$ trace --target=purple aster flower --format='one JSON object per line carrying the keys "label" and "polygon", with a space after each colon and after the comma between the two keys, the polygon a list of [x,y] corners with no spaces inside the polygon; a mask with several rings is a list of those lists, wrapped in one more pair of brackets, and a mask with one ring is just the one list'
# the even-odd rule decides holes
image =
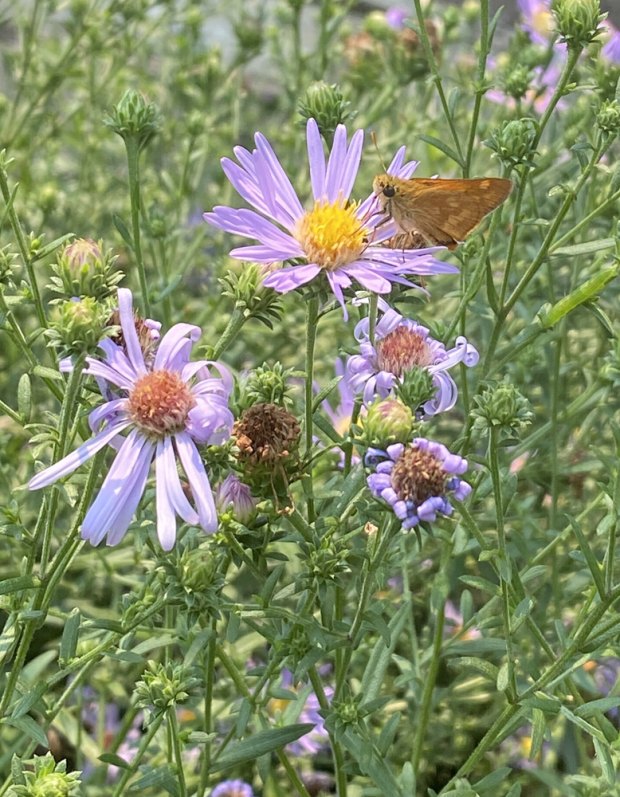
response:
{"label": "purple aster flower", "polygon": [[451,409],[457,400],[457,387],[447,371],[461,361],[470,368],[478,362],[479,356],[474,346],[468,343],[465,337],[458,337],[454,348],[447,351],[443,344],[431,337],[427,328],[389,308],[376,325],[374,346],[369,340],[369,318],[362,319],[355,328],[355,336],[360,344],[360,354],[351,356],[347,363],[347,377],[354,392],[362,393],[364,402],[369,403],[377,396],[385,398],[403,381],[408,372],[416,368],[426,369],[432,376],[436,391],[435,396],[424,404],[424,413],[431,415]]}
{"label": "purple aster flower", "polygon": [[345,373],[345,364],[340,358],[336,358],[334,365],[336,376],[342,377],[337,386],[339,397],[339,404],[334,408],[326,398],[320,405],[336,431],[342,436],[346,435],[350,427],[351,423],[352,414],[355,402],[355,396],[347,379]]}
{"label": "purple aster flower", "polygon": [[244,781],[238,779],[224,781],[216,786],[211,793],[211,797],[254,797],[254,793],[252,787]]}
{"label": "purple aster flower", "polygon": [[446,622],[446,629],[447,635],[451,636],[460,635],[463,640],[474,640],[482,637],[480,630],[475,627],[470,628],[464,634],[462,631],[464,623],[462,614],[458,608],[451,600],[447,600],[444,609],[444,615]]}
{"label": "purple aster flower", "polygon": [[[268,141],[260,132],[255,135],[256,149],[251,152],[241,147],[234,148],[239,164],[227,158],[222,159],[223,169],[236,190],[255,210],[217,206],[203,218],[222,230],[260,241],[259,245],[245,246],[234,249],[229,254],[235,258],[272,264],[282,261],[294,261],[293,265],[272,270],[263,280],[264,285],[284,294],[296,289],[323,273],[346,315],[343,291],[355,281],[372,293],[389,294],[393,283],[411,284],[402,274],[424,275],[455,272],[456,268],[433,258],[431,254],[436,248],[413,250],[392,249],[381,245],[399,231],[395,223],[379,212],[377,197],[373,193],[360,203],[349,201],[360,163],[364,132],[357,129],[348,145],[346,128],[341,124],[336,128],[332,149],[326,161],[322,140],[315,119],[309,119],[307,125],[307,147],[313,202],[310,211],[304,208]],[[405,163],[405,148],[401,147],[391,162],[388,172],[402,178],[410,177],[418,163],[412,161]]]}
{"label": "purple aster flower", "polygon": [[[155,459],[157,531],[163,550],[171,550],[176,540],[176,514],[191,525],[200,525],[207,534],[217,529],[217,516],[210,484],[196,444],[219,444],[230,436],[233,418],[227,403],[233,380],[223,367],[209,361],[189,362],[192,347],[200,335],[200,328],[187,324],[176,324],[161,338],[152,361],[145,361],[133,315],[131,291],[119,288],[118,299],[122,345],[106,338],[100,344],[105,359],[87,358],[85,372],[114,386],[114,394],[89,414],[89,422],[94,436],[70,454],[32,478],[28,485],[31,490],[45,487],[72,472],[107,444],[113,446],[118,452],[95,500],[89,509],[82,524],[82,537],[97,546],[105,537],[108,545],[118,544],[126,532],[144,491],[151,463]],[[184,493],[177,469],[177,460],[185,472],[195,504],[195,509]],[[220,377],[213,376],[208,369],[211,364],[219,370]]]}
{"label": "purple aster flower", "polygon": [[369,449],[366,455],[366,464],[375,471],[368,476],[367,483],[373,496],[384,501],[391,507],[404,529],[414,528],[420,521],[435,521],[438,514],[450,515],[453,509],[448,498],[463,500],[471,491],[471,486],[458,477],[467,470],[467,461],[459,456],[450,452],[444,445],[424,438],[416,438],[408,446],[398,443],[387,447],[385,451],[378,449]]}
{"label": "purple aster flower", "polygon": [[[324,720],[320,713],[320,704],[314,691],[310,691],[307,696],[299,714],[295,721],[306,724],[313,724],[314,728],[303,736],[287,745],[286,749],[294,755],[298,756],[307,755],[311,756],[315,755],[327,744],[328,734],[324,726]],[[277,715],[283,714],[290,702],[283,698],[276,698],[270,701],[270,710]],[[293,683],[293,676],[290,670],[286,669],[282,673],[282,687],[292,691],[297,691]],[[325,690],[326,695],[330,700],[333,695],[333,689],[326,685]]]}

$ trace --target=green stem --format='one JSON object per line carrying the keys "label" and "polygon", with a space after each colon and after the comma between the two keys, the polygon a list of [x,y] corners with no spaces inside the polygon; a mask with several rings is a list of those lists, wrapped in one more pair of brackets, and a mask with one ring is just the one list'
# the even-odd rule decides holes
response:
{"label": "green stem", "polygon": [[[319,297],[311,296],[307,302],[306,346],[305,355],[305,405],[304,409],[305,425],[305,456],[306,462],[310,459],[313,446],[313,401],[314,393],[313,388],[314,356],[317,328],[319,305]],[[309,464],[305,480],[307,499],[307,512],[308,522],[312,523],[315,518],[312,466]]]}
{"label": "green stem", "polygon": [[178,792],[179,797],[187,797],[187,789],[185,779],[181,747],[179,739],[179,731],[178,722],[176,714],[176,706],[170,705],[167,711],[167,722],[172,740],[179,789]]}
{"label": "green stem", "polygon": [[[204,720],[203,731],[209,736],[212,732],[212,706],[215,671],[216,633],[217,623],[216,618],[211,618],[211,637],[209,638],[204,659]],[[203,747],[203,753],[200,774],[200,781],[198,789],[198,797],[205,797],[211,763],[211,741],[207,740]]]}
{"label": "green stem", "polygon": [[[332,749],[334,764],[334,772],[336,783],[338,797],[346,797],[347,793],[347,781],[344,756],[342,748],[340,744],[332,733],[328,732],[330,743]],[[314,666],[308,669],[308,674],[321,709],[324,712],[328,712],[330,708],[329,702],[325,693],[321,679]]]}
{"label": "green stem", "polygon": [[46,329],[48,325],[44,310],[41,296],[37,282],[30,250],[20,222],[14,207],[14,200],[15,196],[11,194],[8,183],[8,174],[5,167],[5,161],[4,156],[0,163],[0,191],[6,204],[8,218],[22,259],[27,272],[29,284],[33,299],[38,320],[41,327]]}
{"label": "green stem", "polygon": [[460,141],[460,138],[456,130],[454,123],[443,88],[442,82],[438,67],[428,35],[426,28],[424,15],[421,3],[421,0],[414,0],[415,7],[419,30],[419,35],[422,45],[442,107],[452,135],[453,141],[462,166],[464,162]]}
{"label": "green stem", "polygon": [[130,199],[133,246],[143,304],[146,316],[150,316],[151,310],[141,243],[140,218],[141,210],[140,177],[139,159],[140,153],[139,143],[136,137],[130,136],[124,139],[126,148]]}
{"label": "green stem", "polygon": [[154,716],[146,734],[142,738],[139,746],[133,759],[127,769],[122,770],[122,774],[111,797],[122,797],[125,793],[125,787],[130,778],[135,774],[145,754],[147,749],[162,723],[165,716],[164,712]]}
{"label": "green stem", "polygon": [[437,617],[434,631],[432,655],[426,675],[419,718],[416,725],[412,754],[412,763],[416,776],[418,773],[431,711],[432,701],[440,661],[445,617],[444,613],[445,599],[441,604]]}
{"label": "green stem", "polygon": [[247,319],[243,312],[240,308],[235,307],[225,329],[220,338],[213,348],[211,358],[215,360],[219,358],[224,351],[229,347],[245,323]]}
{"label": "green stem", "polygon": [[512,646],[512,635],[510,621],[511,612],[509,592],[510,576],[510,562],[507,555],[504,521],[503,500],[501,485],[501,476],[498,457],[499,443],[499,432],[496,427],[492,427],[490,433],[488,456],[493,488],[499,551],[498,555],[500,584],[502,600],[502,615],[507,651],[507,659],[506,663],[508,670],[507,696],[511,702],[515,699],[517,694],[514,667],[515,656]]}
{"label": "green stem", "polygon": [[480,0],[480,19],[481,27],[480,48],[477,83],[475,90],[475,97],[469,136],[467,147],[465,164],[463,170],[463,175],[465,178],[469,177],[474,146],[482,98],[486,92],[484,85],[487,59],[490,47],[489,36],[489,5],[488,0]]}

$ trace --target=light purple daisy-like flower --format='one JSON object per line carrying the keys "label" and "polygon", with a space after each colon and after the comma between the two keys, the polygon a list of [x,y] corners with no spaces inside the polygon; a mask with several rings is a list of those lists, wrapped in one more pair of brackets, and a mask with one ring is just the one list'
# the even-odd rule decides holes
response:
{"label": "light purple daisy-like flower", "polygon": [[471,486],[459,478],[467,469],[467,461],[459,456],[451,453],[443,444],[423,438],[416,438],[407,446],[399,443],[387,447],[385,451],[378,449],[369,449],[364,462],[375,471],[366,480],[373,497],[387,502],[401,522],[404,529],[411,529],[422,521],[430,522],[436,520],[438,514],[451,515],[453,510],[449,498],[461,501],[471,493]]}
{"label": "light purple daisy-like flower", "polygon": [[[320,704],[314,691],[309,691],[296,721],[300,723],[314,725],[313,729],[296,740],[286,745],[286,749],[295,756],[314,756],[328,743],[328,733],[324,726],[324,720],[320,713]],[[270,701],[271,712],[281,715],[287,708],[289,701],[283,698],[278,698]],[[286,669],[282,673],[282,686],[292,691],[297,691],[293,681],[293,676],[290,670]],[[333,689],[329,686],[324,687],[326,696],[331,699],[333,695]]]}
{"label": "light purple daisy-like flower", "polygon": [[436,388],[435,396],[424,404],[425,415],[432,415],[449,410],[455,405],[458,390],[447,370],[461,362],[470,367],[477,364],[479,357],[477,350],[462,336],[457,337],[455,348],[447,350],[443,344],[431,337],[427,328],[389,308],[376,325],[374,346],[370,341],[369,318],[362,319],[355,328],[355,336],[360,344],[360,354],[351,356],[347,363],[347,379],[354,392],[361,393],[366,404],[372,402],[376,397],[385,398],[401,384],[409,371],[415,368],[424,368],[431,374]]}
{"label": "light purple daisy-like flower", "polygon": [[235,780],[226,780],[216,786],[211,792],[211,797],[254,797],[254,792],[251,785],[241,780],[237,779]]}
{"label": "light purple daisy-like flower", "polygon": [[[399,231],[395,223],[380,213],[376,196],[372,194],[360,203],[349,201],[360,163],[364,136],[363,130],[356,130],[348,144],[346,128],[341,124],[336,128],[332,148],[326,160],[318,125],[313,118],[307,122],[307,147],[313,202],[311,209],[305,209],[267,139],[260,133],[255,134],[256,149],[251,152],[238,146],[234,151],[239,164],[225,157],[222,162],[223,169],[236,190],[255,210],[218,206],[203,216],[207,222],[228,232],[259,241],[258,245],[238,247],[229,253],[232,257],[271,265],[283,261],[294,261],[293,265],[271,270],[262,283],[281,293],[292,291],[324,274],[332,291],[346,312],[343,292],[355,281],[369,291],[379,294],[390,293],[393,283],[412,285],[402,274],[424,275],[455,272],[456,268],[432,257],[433,248],[414,250],[391,249],[381,245]],[[405,163],[405,148],[401,147],[391,162],[387,172],[402,178],[410,177],[418,164],[413,161]]]}
{"label": "light purple daisy-like flower", "polygon": [[336,407],[333,407],[327,399],[322,401],[321,406],[334,428],[341,436],[345,436],[349,430],[351,422],[355,401],[355,395],[345,375],[345,364],[342,359],[336,358],[334,368],[336,376],[341,378],[337,386],[339,401]]}
{"label": "light purple daisy-like flower", "polygon": [[[211,487],[196,445],[219,444],[229,437],[234,419],[227,404],[233,380],[223,367],[209,361],[189,362],[192,347],[200,335],[200,328],[187,324],[175,324],[159,341],[154,357],[146,361],[136,329],[132,306],[132,293],[126,289],[118,289],[118,300],[123,345],[106,338],[100,344],[105,359],[87,358],[86,373],[103,380],[112,392],[105,394],[106,401],[90,413],[89,422],[94,436],[66,457],[34,476],[29,483],[30,490],[42,488],[69,474],[109,443],[118,452],[95,500],[87,512],[82,525],[82,537],[97,546],[105,537],[108,545],[117,544],[123,538],[144,492],[151,464],[155,460],[157,532],[163,550],[170,550],[176,541],[176,516],[212,534],[217,528],[217,516]],[[178,461],[187,478],[195,506],[186,498],[177,469]],[[209,366],[215,366],[221,376],[212,376]]]}

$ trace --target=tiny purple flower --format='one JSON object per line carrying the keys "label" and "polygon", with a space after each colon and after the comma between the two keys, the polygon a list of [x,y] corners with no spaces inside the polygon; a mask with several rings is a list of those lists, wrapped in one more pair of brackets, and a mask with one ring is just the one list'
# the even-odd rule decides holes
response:
{"label": "tiny purple flower", "polygon": [[468,368],[477,364],[479,357],[477,350],[462,336],[458,337],[454,348],[447,351],[443,344],[431,337],[427,328],[389,308],[376,325],[374,346],[369,340],[369,318],[362,319],[355,328],[355,336],[360,344],[360,354],[351,356],[347,363],[347,377],[354,392],[361,393],[366,404],[372,402],[376,397],[385,398],[401,383],[408,372],[415,368],[425,368],[432,376],[436,391],[435,396],[424,404],[424,412],[429,416],[452,409],[456,401],[457,391],[455,383],[446,371],[462,361]]}
{"label": "tiny purple flower", "polygon": [[[189,362],[192,347],[200,335],[200,328],[187,324],[176,324],[160,339],[153,359],[146,361],[136,329],[130,290],[119,288],[118,299],[122,345],[108,338],[100,342],[104,360],[88,357],[85,372],[114,386],[114,394],[106,396],[106,401],[90,413],[89,422],[94,436],[70,454],[33,477],[28,484],[30,489],[40,489],[69,474],[109,443],[118,452],[95,500],[87,512],[82,525],[82,537],[97,546],[105,537],[108,545],[118,544],[124,536],[144,492],[151,463],[155,459],[157,532],[163,550],[170,551],[176,541],[176,516],[212,534],[217,528],[217,516],[211,488],[196,444],[219,444],[229,437],[234,419],[227,404],[233,381],[225,368],[210,361]],[[177,469],[177,460],[185,472],[195,504],[191,505],[183,489]],[[208,367],[213,365],[222,376],[214,377]]]}
{"label": "tiny purple flower", "polygon": [[[223,170],[237,191],[255,210],[218,206],[203,216],[207,222],[228,232],[259,241],[259,245],[238,247],[229,253],[232,257],[271,265],[282,261],[294,261],[293,265],[270,270],[262,284],[281,293],[287,293],[311,281],[322,273],[346,315],[344,292],[354,280],[367,290],[380,294],[390,293],[393,283],[412,285],[402,274],[419,274],[452,273],[458,269],[432,257],[433,248],[414,250],[391,249],[381,245],[398,232],[397,224],[379,212],[377,197],[373,193],[360,203],[349,201],[360,163],[364,132],[358,129],[347,144],[347,130],[342,124],[337,127],[329,156],[326,160],[318,125],[313,118],[307,124],[307,149],[313,201],[311,210],[305,209],[267,139],[260,132],[255,135],[256,149],[251,152],[241,147],[234,148],[239,164],[225,157],[222,161]],[[413,161],[404,163],[405,151],[403,146],[397,152],[387,171],[401,178],[409,178],[418,164]]]}
{"label": "tiny purple flower", "polygon": [[550,8],[550,0],[518,0],[518,4],[522,17],[522,26],[528,33],[532,41],[537,44],[544,45],[548,43],[555,29],[553,17]]}
{"label": "tiny purple flower", "polygon": [[[286,749],[295,756],[315,755],[328,743],[328,734],[324,726],[324,720],[320,713],[320,707],[318,699],[314,691],[310,691],[296,720],[300,723],[314,725],[313,729],[292,743],[287,744]],[[277,698],[270,701],[271,711],[280,716],[286,709],[289,701],[283,698]],[[293,682],[293,676],[290,670],[286,669],[282,671],[282,686],[292,691],[297,691]],[[333,696],[333,689],[329,686],[325,686],[325,694],[330,700]]]}
{"label": "tiny purple flower", "polygon": [[211,792],[211,797],[254,797],[254,792],[250,784],[238,779],[224,781],[216,786]]}
{"label": "tiny purple flower", "polygon": [[450,452],[444,445],[424,438],[416,438],[408,446],[398,443],[387,447],[385,451],[378,449],[369,449],[366,455],[366,465],[375,471],[366,480],[373,496],[386,502],[401,522],[404,529],[411,529],[422,521],[430,522],[436,520],[438,514],[451,515],[453,510],[449,497],[462,501],[471,493],[471,486],[458,477],[467,470],[467,461],[459,456]]}

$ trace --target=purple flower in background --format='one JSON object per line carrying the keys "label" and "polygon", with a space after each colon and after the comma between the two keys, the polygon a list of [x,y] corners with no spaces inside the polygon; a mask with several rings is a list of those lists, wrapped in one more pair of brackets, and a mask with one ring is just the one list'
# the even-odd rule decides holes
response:
{"label": "purple flower in background", "polygon": [[[85,372],[114,386],[114,395],[90,413],[89,422],[94,436],[70,454],[33,477],[28,484],[30,489],[42,488],[69,474],[108,444],[117,449],[117,454],[98,495],[88,511],[82,525],[82,537],[97,546],[106,536],[108,545],[118,544],[126,532],[144,491],[151,463],[155,459],[157,532],[163,550],[170,550],[176,541],[176,516],[211,533],[217,529],[217,516],[211,488],[196,444],[219,444],[230,436],[233,418],[227,404],[232,384],[231,376],[221,366],[207,361],[189,362],[190,349],[200,336],[200,328],[187,324],[175,324],[160,340],[153,360],[146,363],[134,321],[131,291],[119,288],[118,297],[122,345],[106,338],[100,344],[105,359],[88,358]],[[177,460],[185,472],[195,504],[191,505],[182,487],[177,468]],[[216,378],[208,370],[214,364],[222,376]]]}
{"label": "purple flower in background", "polygon": [[478,363],[479,355],[474,346],[468,343],[465,337],[458,337],[454,348],[447,351],[443,344],[431,337],[427,328],[389,308],[383,315],[376,326],[374,346],[369,340],[369,318],[362,319],[355,328],[355,336],[360,344],[360,354],[351,356],[347,363],[347,376],[353,391],[362,394],[365,404],[373,401],[375,397],[385,398],[402,382],[407,373],[415,368],[425,368],[432,376],[436,391],[435,396],[424,404],[424,411],[428,416],[449,410],[454,406],[457,396],[457,388],[447,370],[461,362],[470,367]]}
{"label": "purple flower in background", "polygon": [[[424,275],[455,272],[457,268],[434,259],[430,253],[435,249],[395,250],[380,245],[397,233],[396,224],[379,212],[377,197],[373,194],[360,204],[349,199],[360,164],[364,132],[358,129],[347,144],[347,129],[341,124],[336,129],[330,154],[326,160],[322,141],[316,121],[309,118],[307,126],[307,148],[313,200],[311,209],[306,210],[266,138],[260,132],[255,135],[256,149],[251,152],[241,147],[234,149],[239,164],[225,157],[222,161],[223,169],[236,190],[255,210],[218,206],[203,216],[207,222],[228,232],[259,241],[259,245],[243,246],[230,251],[232,257],[268,264],[293,260],[295,264],[273,270],[264,278],[263,284],[281,293],[293,291],[324,272],[331,289],[346,313],[343,291],[351,286],[354,280],[367,290],[380,294],[390,293],[393,283],[411,285],[402,274]],[[391,163],[387,171],[402,178],[410,177],[418,163],[411,161],[404,164],[405,150],[402,146]]]}
{"label": "purple flower in background", "polygon": [[[311,756],[315,755],[327,744],[328,734],[324,726],[324,720],[320,713],[320,707],[318,699],[315,693],[306,687],[307,695],[302,707],[294,721],[305,724],[313,724],[314,728],[295,741],[286,745],[286,749],[296,756],[307,755]],[[272,713],[282,716],[287,709],[291,701],[284,698],[273,698],[269,705]],[[291,691],[304,691],[304,687],[296,688],[293,683],[292,672],[286,669],[282,673],[282,687]],[[324,692],[329,700],[333,695],[333,689],[327,685]]]}
{"label": "purple flower in background", "polygon": [[254,793],[252,787],[244,781],[236,779],[224,781],[216,786],[211,792],[211,797],[254,797]]}
{"label": "purple flower in background", "polygon": [[518,0],[518,4],[522,17],[522,26],[528,33],[534,43],[546,46],[554,33],[555,27],[553,16],[550,9],[550,4],[549,0]]}
{"label": "purple flower in background", "polygon": [[620,64],[620,32],[609,20],[605,20],[602,25],[607,31],[607,39],[601,50],[601,56],[607,61],[616,65]]}
{"label": "purple flower in background", "polygon": [[351,423],[352,414],[355,402],[355,396],[347,379],[345,373],[345,364],[340,358],[336,358],[334,365],[335,375],[341,378],[337,386],[339,397],[339,403],[334,409],[327,399],[322,401],[321,406],[336,431],[342,436],[346,435],[350,427]]}
{"label": "purple flower in background", "polygon": [[471,486],[458,477],[467,470],[467,461],[459,456],[450,452],[444,445],[424,438],[415,438],[409,446],[398,443],[387,447],[385,451],[371,448],[367,451],[365,462],[374,472],[368,476],[367,483],[373,496],[384,501],[391,507],[404,529],[414,528],[420,521],[435,521],[438,514],[450,515],[453,509],[449,499],[463,500],[471,491]]}
{"label": "purple flower in background", "polygon": [[390,6],[385,13],[385,20],[389,26],[396,30],[401,30],[404,26],[405,22],[409,15],[408,11],[402,7],[398,6]]}

